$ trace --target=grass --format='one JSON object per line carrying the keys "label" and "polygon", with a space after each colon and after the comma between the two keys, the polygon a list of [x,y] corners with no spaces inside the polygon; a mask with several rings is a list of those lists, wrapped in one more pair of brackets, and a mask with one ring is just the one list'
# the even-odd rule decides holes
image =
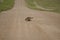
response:
{"label": "grass", "polygon": [[5,11],[12,8],[14,4],[14,0],[3,0],[2,4],[1,2],[0,5],[0,12]]}
{"label": "grass", "polygon": [[60,0],[25,0],[27,5],[27,7],[34,9],[45,11],[57,12],[60,13]]}

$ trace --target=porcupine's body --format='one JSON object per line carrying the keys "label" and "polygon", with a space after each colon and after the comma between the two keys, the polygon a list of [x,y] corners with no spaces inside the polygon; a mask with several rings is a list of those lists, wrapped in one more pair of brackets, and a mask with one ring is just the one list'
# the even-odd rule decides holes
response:
{"label": "porcupine's body", "polygon": [[32,21],[30,20],[34,17],[28,17],[24,20],[28,21]]}

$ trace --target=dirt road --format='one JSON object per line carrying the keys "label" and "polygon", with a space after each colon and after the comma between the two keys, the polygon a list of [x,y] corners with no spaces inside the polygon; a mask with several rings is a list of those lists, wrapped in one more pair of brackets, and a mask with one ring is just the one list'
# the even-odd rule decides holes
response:
{"label": "dirt road", "polygon": [[[60,14],[55,13],[51,12],[41,11],[33,10],[26,7],[25,2],[24,0],[15,0],[15,5],[13,9],[3,12],[0,14],[0,40],[60,40]],[[25,20],[26,17],[33,17],[32,21],[29,22],[28,20],[28,22],[26,21]]]}

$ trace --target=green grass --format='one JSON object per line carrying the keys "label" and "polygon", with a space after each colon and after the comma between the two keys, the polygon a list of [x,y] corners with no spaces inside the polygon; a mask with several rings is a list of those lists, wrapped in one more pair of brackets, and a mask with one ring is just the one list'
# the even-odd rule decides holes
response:
{"label": "green grass", "polygon": [[9,9],[13,8],[14,2],[14,0],[5,0],[1,3],[0,4],[0,12],[3,11],[5,11]]}
{"label": "green grass", "polygon": [[28,7],[34,9],[45,11],[57,12],[60,13],[60,0],[25,0]]}

